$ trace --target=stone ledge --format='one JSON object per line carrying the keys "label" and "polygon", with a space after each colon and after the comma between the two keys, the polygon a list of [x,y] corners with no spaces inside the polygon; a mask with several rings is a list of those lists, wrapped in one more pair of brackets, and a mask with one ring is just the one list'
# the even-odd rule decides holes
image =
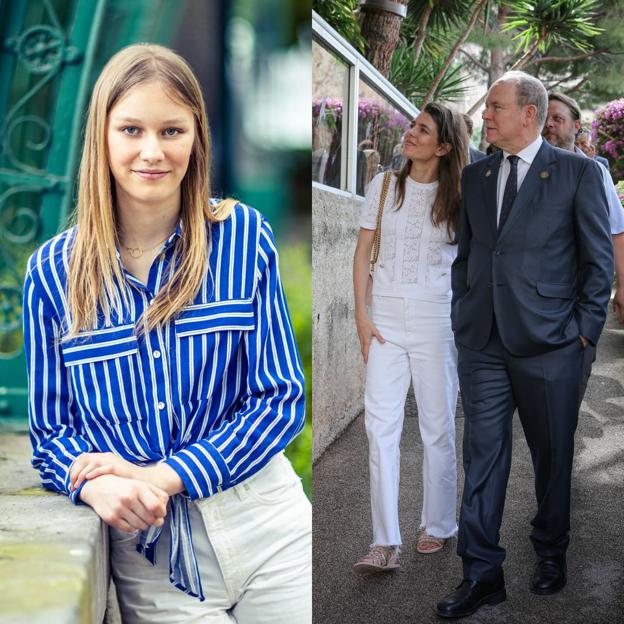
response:
{"label": "stone ledge", "polygon": [[30,466],[31,448],[27,435],[1,435],[0,440],[0,606],[0,624],[49,624],[99,624],[104,620],[109,582],[108,549],[108,532],[102,522],[89,507],[73,505],[67,497],[50,492],[41,487],[37,473]]}

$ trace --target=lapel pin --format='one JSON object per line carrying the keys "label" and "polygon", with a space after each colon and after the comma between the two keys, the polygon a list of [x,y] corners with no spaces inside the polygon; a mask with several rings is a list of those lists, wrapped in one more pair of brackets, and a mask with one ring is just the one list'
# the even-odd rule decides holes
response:
{"label": "lapel pin", "polygon": [[488,169],[485,174],[485,177],[489,177],[491,175],[491,171],[492,170]]}
{"label": "lapel pin", "polygon": [[539,175],[541,179],[545,180],[545,179],[549,178],[550,175],[548,171],[542,171]]}

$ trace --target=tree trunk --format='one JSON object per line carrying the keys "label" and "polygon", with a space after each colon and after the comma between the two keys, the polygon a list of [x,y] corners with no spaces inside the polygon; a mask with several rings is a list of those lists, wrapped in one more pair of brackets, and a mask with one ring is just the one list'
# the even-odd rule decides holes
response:
{"label": "tree trunk", "polygon": [[[392,55],[398,43],[402,18],[395,14],[378,10],[368,10],[364,12],[364,16],[361,26],[361,32],[367,43],[367,49],[366,58],[384,77],[388,77],[390,71]],[[401,4],[406,6],[409,0],[395,0]]]}
{"label": "tree trunk", "polygon": [[431,86],[423,99],[422,106],[423,107],[431,100],[443,78],[447,72],[459,49],[464,43],[471,31],[483,7],[488,0],[477,0],[474,5],[472,14],[466,27],[456,42],[443,67],[435,78]]}
{"label": "tree trunk", "polygon": [[[505,54],[503,48],[492,48],[490,55],[490,67],[488,73],[488,88],[501,76],[502,76],[505,70]],[[495,33],[500,35],[501,29],[507,18],[509,13],[509,7],[505,6],[500,6],[498,10],[495,28]]]}
{"label": "tree trunk", "polygon": [[[490,52],[490,64],[488,72],[488,77],[487,90],[499,78],[502,76],[505,71],[506,54],[502,48],[492,48]],[[506,6],[500,6],[497,13],[496,22],[494,28],[494,32],[500,34],[502,25],[505,23],[509,13],[509,8]],[[481,137],[479,148],[481,151],[485,151],[487,144],[485,137],[485,124],[482,128]],[[472,115],[480,105],[483,100],[480,100],[477,104],[473,105],[468,113]]]}
{"label": "tree trunk", "polygon": [[428,4],[423,13],[419,22],[416,36],[413,47],[414,51],[414,66],[418,62],[424,43],[427,33],[427,25],[433,9],[433,4]]}

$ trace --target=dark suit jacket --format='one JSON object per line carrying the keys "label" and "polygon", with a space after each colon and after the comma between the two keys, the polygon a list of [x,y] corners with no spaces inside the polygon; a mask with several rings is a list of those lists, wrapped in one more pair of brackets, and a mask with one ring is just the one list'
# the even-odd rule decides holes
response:
{"label": "dark suit jacket", "polygon": [[536,355],[570,343],[583,334],[592,344],[597,342],[605,321],[614,268],[606,198],[599,166],[591,160],[551,146],[544,140],[525,178],[501,233],[497,236],[497,181],[502,151],[466,167],[462,177],[462,197],[458,255],[452,267],[452,321],[456,342],[475,350],[481,350],[489,340],[494,314],[501,339],[507,350],[516,356]]}
{"label": "dark suit jacket", "polygon": [[469,150],[470,163],[473,163],[479,160],[483,159],[487,157],[487,154],[471,146],[470,145]]}

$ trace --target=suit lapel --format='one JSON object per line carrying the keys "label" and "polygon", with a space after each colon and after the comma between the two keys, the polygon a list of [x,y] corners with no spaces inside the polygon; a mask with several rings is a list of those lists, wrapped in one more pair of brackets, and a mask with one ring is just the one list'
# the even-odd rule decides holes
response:
{"label": "suit lapel", "polygon": [[502,152],[498,152],[490,158],[486,165],[483,176],[486,217],[493,237],[495,240],[497,235],[497,186],[499,171],[502,161]]}
{"label": "suit lapel", "polygon": [[523,213],[540,187],[550,176],[552,163],[556,161],[556,153],[544,139],[542,144],[531,165],[517,194],[509,215],[498,238],[501,239],[509,232],[518,216]]}

